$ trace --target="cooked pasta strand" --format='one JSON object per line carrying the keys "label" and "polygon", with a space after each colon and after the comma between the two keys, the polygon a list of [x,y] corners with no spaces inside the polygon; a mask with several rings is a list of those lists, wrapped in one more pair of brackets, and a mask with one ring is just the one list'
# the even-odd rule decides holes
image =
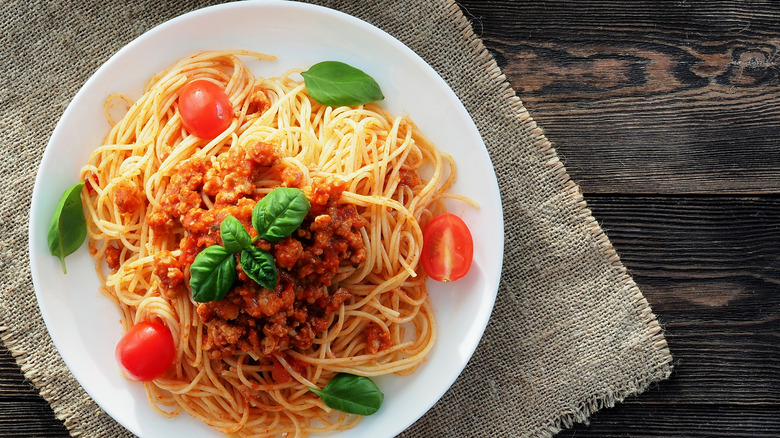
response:
{"label": "cooked pasta strand", "polygon": [[[81,171],[88,187],[83,192],[91,248],[104,291],[120,308],[125,331],[142,319],[163,322],[173,333],[177,351],[175,363],[163,376],[145,384],[149,400],[162,415],[173,416],[184,411],[230,436],[297,436],[355,427],[360,417],[330,410],[307,386],[323,387],[338,371],[367,376],[412,373],[424,360],[436,339],[435,320],[418,267],[422,244],[422,228],[430,218],[444,211],[443,197],[457,197],[446,192],[456,176],[452,158],[434,148],[407,116],[393,116],[376,104],[340,108],[325,107],[310,99],[295,69],[275,78],[255,78],[238,56],[269,60],[274,57],[251,51],[198,52],[151,78],[143,95],[134,102],[120,94],[108,96],[105,109],[112,129]],[[280,158],[283,174],[257,174],[253,195],[259,197],[292,178],[309,191],[316,181],[337,181],[345,187],[338,202],[353,205],[364,227],[357,232],[366,256],[357,266],[343,262],[327,290],[331,295],[341,287],[350,295],[328,319],[327,327],[316,335],[310,348],[284,348],[275,360],[292,378],[289,382],[275,382],[273,358],[259,351],[237,351],[228,357],[215,359],[205,350],[211,341],[208,325],[202,321],[188,290],[178,295],[166,292],[165,274],[160,274],[161,256],[184,260],[188,253],[181,243],[187,232],[177,220],[163,234],[154,226],[154,214],[165,208],[171,179],[185,164],[198,158],[217,169],[231,150],[248,150],[260,143],[271,145]],[[177,103],[178,91],[192,79],[207,79],[223,86],[234,109],[234,122],[214,139],[204,140],[189,134],[183,126]],[[198,191],[196,199],[207,212],[222,201],[205,190]],[[129,108],[119,121],[108,114],[120,102]],[[190,269],[181,269],[186,284]],[[380,334],[379,342],[369,334]]]}

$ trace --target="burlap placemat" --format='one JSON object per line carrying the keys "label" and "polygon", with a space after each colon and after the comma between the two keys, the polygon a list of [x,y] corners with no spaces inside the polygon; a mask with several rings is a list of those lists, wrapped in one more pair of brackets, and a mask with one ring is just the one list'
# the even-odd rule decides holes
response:
{"label": "burlap placemat", "polygon": [[[561,162],[453,1],[385,0],[323,0],[314,2],[338,9],[377,25],[408,45],[430,63],[456,92],[476,122],[492,157],[504,204],[506,243],[502,280],[494,312],[481,343],[465,371],[435,407],[402,435],[407,437],[548,436],[587,418],[592,412],[643,391],[652,383],[669,377],[672,360],[660,327],[648,304],[624,268],[609,241],[587,208],[577,185],[570,180]],[[52,345],[36,305],[29,268],[27,243],[28,217],[33,181],[46,143],[65,106],[88,77],[117,50],[143,32],[175,16],[217,2],[192,0],[176,2],[133,0],[128,1],[34,2],[15,0],[0,4],[0,44],[2,61],[0,169],[2,176],[0,255],[4,272],[0,300],[0,322],[4,344],[13,352],[27,377],[35,384],[73,436],[105,437],[130,435],[91,400],[68,371]]]}

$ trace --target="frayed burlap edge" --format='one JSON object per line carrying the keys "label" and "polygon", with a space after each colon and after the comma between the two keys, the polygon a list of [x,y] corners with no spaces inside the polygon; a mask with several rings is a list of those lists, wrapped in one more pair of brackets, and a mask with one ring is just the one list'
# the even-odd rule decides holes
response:
{"label": "frayed burlap edge", "polygon": [[[0,339],[15,359],[26,379],[33,384],[43,399],[49,404],[58,420],[62,421],[71,436],[75,438],[83,436],[82,431],[78,430],[78,415],[74,415],[75,411],[71,400],[63,400],[57,393],[57,389],[47,384],[43,375],[33,369],[36,365],[30,361],[30,356],[19,344],[14,335],[7,326],[0,326]],[[83,393],[83,397],[92,400],[78,384],[74,382],[77,391]],[[95,415],[105,414],[97,405],[94,411]],[[47,342],[53,347],[53,343],[46,332]],[[58,354],[55,360],[63,361]],[[75,377],[69,377],[75,381]]]}
{"label": "frayed burlap edge", "polygon": [[[533,144],[546,158],[545,162],[552,169],[567,200],[574,202],[578,207],[578,215],[587,225],[588,230],[598,243],[599,248],[621,280],[626,298],[631,301],[651,333],[654,347],[661,359],[658,364],[646,378],[612,392],[592,395],[579,402],[577,406],[544,424],[527,431],[528,436],[550,436],[578,422],[587,422],[588,417],[600,409],[612,406],[628,397],[642,392],[655,382],[668,378],[672,370],[671,357],[661,327],[647,302],[621,262],[615,250],[589,210],[578,185],[571,179],[551,144],[528,112],[489,52],[473,31],[469,22],[455,2],[448,0],[450,17],[455,21],[469,47],[480,62],[479,67],[485,70],[508,102]],[[77,437],[84,436],[78,425],[84,414],[107,417],[77,384],[79,396],[83,396],[85,402],[73,410],[73,400],[64,400],[54,392],[45,377],[33,372],[34,365],[29,356],[12,337],[8,327],[0,327],[0,338],[16,359],[23,372],[49,403],[54,411],[57,418],[61,420],[72,436]],[[56,358],[45,360],[48,366],[65,366],[58,354]],[[51,345],[48,333],[43,329],[45,339],[30,342]],[[36,362],[40,362],[40,358],[36,356]]]}
{"label": "frayed burlap edge", "polygon": [[635,382],[632,388],[626,387],[612,393],[596,394],[581,401],[578,407],[570,412],[562,413],[559,418],[549,420],[547,424],[535,430],[528,431],[528,437],[550,437],[564,429],[572,427],[576,423],[587,423],[589,417],[601,409],[614,406],[628,397],[639,394],[647,390],[652,384],[670,377],[673,367],[671,354],[661,326],[647,301],[621,261],[617,252],[589,209],[578,184],[572,180],[553,146],[527,110],[496,62],[480,38],[476,36],[471,25],[458,4],[450,0],[450,14],[460,30],[464,39],[481,62],[481,67],[488,71],[491,79],[501,91],[513,109],[524,130],[529,133],[531,142],[545,156],[545,162],[556,175],[558,184],[562,187],[566,198],[576,204],[578,217],[583,221],[622,283],[623,289],[635,307],[652,336],[653,345],[661,360],[650,375],[643,380]]}

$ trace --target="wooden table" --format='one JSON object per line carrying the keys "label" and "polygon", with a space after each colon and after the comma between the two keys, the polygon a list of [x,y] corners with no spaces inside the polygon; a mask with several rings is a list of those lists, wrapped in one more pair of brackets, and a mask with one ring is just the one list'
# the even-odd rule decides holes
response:
{"label": "wooden table", "polygon": [[[589,426],[579,425],[558,435],[563,437],[646,436],[780,436],[780,132],[780,5],[765,1],[676,1],[672,2],[463,0],[459,2],[534,118],[544,128],[574,180],[580,184],[587,202],[664,326],[676,368],[671,378],[643,394],[593,416]],[[7,350],[0,348],[0,436],[67,436],[67,432],[44,401],[24,378]]]}

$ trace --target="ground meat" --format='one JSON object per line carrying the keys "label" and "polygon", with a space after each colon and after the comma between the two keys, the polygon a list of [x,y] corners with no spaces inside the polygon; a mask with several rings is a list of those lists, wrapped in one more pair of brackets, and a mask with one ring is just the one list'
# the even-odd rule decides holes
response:
{"label": "ground meat", "polygon": [[127,180],[121,180],[116,186],[114,193],[114,201],[118,209],[122,213],[135,213],[143,206],[142,194],[138,187],[134,182]]}
{"label": "ground meat", "polygon": [[[332,316],[352,295],[348,290],[330,285],[342,263],[357,265],[366,258],[361,233],[364,224],[353,205],[339,203],[345,185],[336,182],[316,180],[308,193],[312,207],[299,229],[290,236],[274,243],[258,239],[254,245],[271,252],[277,264],[278,280],[274,290],[265,289],[250,279],[239,268],[236,283],[222,300],[200,304],[196,310],[205,327],[206,334],[203,348],[211,359],[222,359],[240,351],[254,351],[270,356],[290,348],[309,349],[317,335],[327,329]],[[251,226],[252,209],[266,191],[258,190],[256,181],[276,180],[287,186],[300,186],[303,176],[299,170],[282,164],[272,145],[259,143],[247,149],[234,148],[214,159],[194,158],[183,163],[171,178],[160,209],[151,214],[148,221],[156,238],[165,238],[182,227],[185,232],[179,246],[181,253],[177,261],[165,254],[155,261],[155,273],[160,278],[161,290],[175,290],[179,285],[179,276],[204,247],[222,243],[218,226],[229,214],[238,219],[255,238],[256,232]],[[209,199],[212,205],[209,209],[204,199]]]}
{"label": "ground meat", "polygon": [[160,237],[168,235],[172,231],[176,224],[172,216],[164,212],[157,211],[150,214],[147,218],[147,223],[155,237],[159,239]]}
{"label": "ground meat", "polygon": [[[181,225],[186,233],[180,244],[182,255],[179,260],[184,265],[191,264],[198,252],[206,246],[221,244],[219,225],[226,216],[232,215],[244,224],[251,233],[251,212],[257,201],[262,195],[257,192],[255,181],[272,178],[278,179],[283,168],[273,146],[263,143],[259,143],[250,148],[233,148],[218,157],[215,162],[205,157],[192,158],[182,163],[170,180],[162,200],[162,208],[153,212],[149,216],[148,223],[154,234],[154,239],[158,241],[166,238],[177,229],[177,225]],[[207,208],[204,196],[212,197],[213,208]]]}
{"label": "ground meat", "polygon": [[301,184],[303,178],[303,174],[298,168],[292,167],[285,167],[281,172],[281,179],[285,186],[290,187],[299,187]]}
{"label": "ground meat", "polygon": [[389,332],[386,331],[381,327],[373,323],[371,323],[365,331],[367,343],[367,349],[369,354],[375,354],[388,348],[392,345]]}
{"label": "ground meat", "polygon": [[422,184],[422,180],[419,175],[417,171],[402,166],[399,170],[399,177],[400,185],[403,185],[413,189],[419,185]]}
{"label": "ground meat", "polygon": [[292,237],[288,237],[276,243],[274,247],[274,254],[277,265],[288,270],[292,269],[304,253],[302,243],[298,240]]}
{"label": "ground meat", "polygon": [[214,319],[207,327],[207,346],[214,345],[223,345],[230,346],[236,344],[246,332],[245,328],[239,325],[233,325],[221,319]]}
{"label": "ground meat", "polygon": [[171,178],[162,201],[163,207],[163,212],[174,218],[180,218],[194,209],[200,209],[202,205],[203,201],[199,192],[203,187],[203,183],[204,175],[210,166],[210,162],[205,158],[193,158],[182,163],[175,174]]}
{"label": "ground meat", "polygon": [[262,114],[272,105],[266,94],[264,89],[259,86],[255,86],[249,99],[249,105],[247,111],[248,114],[252,114],[257,113]]}
{"label": "ground meat", "polygon": [[108,268],[113,271],[117,270],[121,263],[121,251],[119,248],[109,245],[106,249],[105,254],[105,258]]}
{"label": "ground meat", "polygon": [[[311,200],[312,208],[303,225],[292,235],[302,242],[303,249],[300,254],[295,254],[296,260],[292,270],[298,278],[305,279],[313,283],[328,286],[343,260],[355,266],[359,265],[365,258],[365,250],[360,230],[364,225],[362,218],[360,218],[354,205],[348,204],[340,204],[336,202],[343,188],[336,185],[331,185],[331,191],[325,191],[318,187],[314,190],[315,196]],[[282,252],[281,256],[286,259],[287,254]]]}
{"label": "ground meat", "polygon": [[237,283],[223,300],[200,304],[197,313],[208,328],[208,338],[204,348],[212,359],[220,359],[241,351],[259,351],[266,355],[276,354],[291,346],[302,349],[310,348],[316,335],[328,328],[331,316],[353,295],[343,287],[330,290],[331,282],[341,263],[360,264],[366,256],[360,232],[363,222],[353,205],[338,204],[336,194],[344,189],[333,183],[323,183],[317,191],[321,196],[317,197],[317,211],[325,212],[314,216],[310,213],[305,219],[299,230],[292,235],[275,243],[259,241],[259,245],[272,253],[277,263],[278,275],[277,287],[273,291],[262,288],[244,275],[239,275]]}
{"label": "ground meat", "polygon": [[177,258],[171,253],[167,251],[162,251],[154,256],[154,274],[160,279],[160,285],[159,289],[162,297],[168,299],[172,299],[184,290],[184,278],[183,267]]}

